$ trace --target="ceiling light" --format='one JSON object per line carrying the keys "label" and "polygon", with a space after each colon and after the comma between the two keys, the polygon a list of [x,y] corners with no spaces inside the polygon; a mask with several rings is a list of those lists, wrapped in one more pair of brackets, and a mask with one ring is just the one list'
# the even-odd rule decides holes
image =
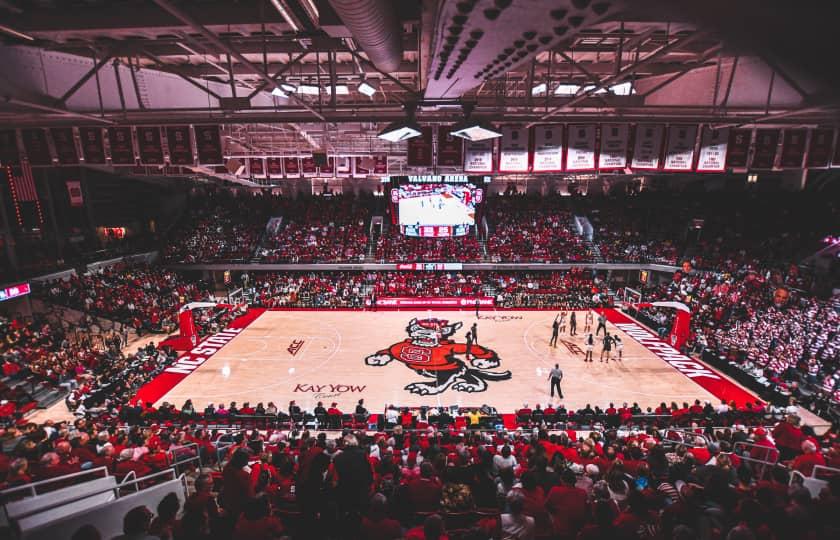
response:
{"label": "ceiling light", "polygon": [[320,87],[313,85],[302,84],[297,87],[295,91],[299,94],[308,95],[319,95],[320,91]]}
{"label": "ceiling light", "polygon": [[545,93],[547,89],[547,84],[545,83],[540,83],[534,86],[533,86],[531,91],[532,95],[536,96],[537,95],[541,95]]}
{"label": "ceiling light", "polygon": [[394,122],[385,127],[378,135],[378,138],[392,142],[399,142],[422,135],[420,126],[416,123],[415,116],[416,104],[410,103],[405,105],[407,119]]}
{"label": "ceiling light", "polygon": [[450,133],[455,136],[471,141],[480,141],[494,138],[501,137],[502,133],[489,123],[481,120],[470,118],[475,104],[462,104],[464,115],[464,119],[453,127]]}
{"label": "ceiling light", "polygon": [[291,93],[296,91],[297,90],[297,86],[287,81],[282,81],[279,83],[279,87],[285,92],[287,92]]}
{"label": "ceiling light", "polygon": [[286,98],[289,96],[279,87],[275,87],[271,92],[272,95],[278,97]]}
{"label": "ceiling light", "polygon": [[367,80],[365,79],[360,82],[357,88],[358,92],[369,97],[371,97],[379,90],[379,86],[378,82],[371,80]]}
{"label": "ceiling light", "polygon": [[472,120],[460,123],[455,126],[455,130],[450,133],[453,135],[471,141],[480,141],[499,137],[503,134],[489,123]]}
{"label": "ceiling light", "polygon": [[[335,95],[349,95],[349,89],[347,85],[340,84],[335,86]],[[327,85],[326,89],[327,93],[332,93],[332,87]]]}
{"label": "ceiling light", "polygon": [[559,84],[555,90],[553,94],[558,95],[571,96],[577,94],[578,90],[580,89],[579,85],[573,84]]}
{"label": "ceiling light", "polygon": [[378,138],[392,142],[400,142],[421,135],[420,126],[413,121],[407,120],[403,121],[398,121],[390,124],[378,134]]}
{"label": "ceiling light", "polygon": [[621,96],[626,96],[635,93],[631,82],[624,82],[610,87],[610,90],[613,94]]}
{"label": "ceiling light", "polygon": [[606,88],[601,87],[596,90],[597,91],[592,92],[597,87],[594,85],[586,85],[583,89],[585,93],[603,94],[607,93],[607,92]]}

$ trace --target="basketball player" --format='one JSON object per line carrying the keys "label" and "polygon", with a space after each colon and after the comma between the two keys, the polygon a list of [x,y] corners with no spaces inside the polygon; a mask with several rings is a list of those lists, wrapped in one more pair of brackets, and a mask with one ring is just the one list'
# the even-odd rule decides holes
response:
{"label": "basketball player", "polygon": [[549,375],[550,387],[550,392],[552,399],[554,396],[554,391],[556,387],[558,398],[563,399],[562,391],[560,387],[560,383],[563,377],[563,371],[559,368],[559,364],[555,364],[554,368],[550,371]]}
{"label": "basketball player", "polygon": [[607,334],[606,321],[607,321],[606,317],[603,313],[598,315],[598,324],[595,335],[598,336],[601,330],[603,329],[606,336]]}
{"label": "basketball player", "polygon": [[613,343],[612,338],[605,329],[605,335],[602,341],[602,350],[600,359],[602,363],[606,352],[607,362],[609,362],[611,356],[611,352],[612,344]]}
{"label": "basketball player", "polygon": [[593,318],[592,311],[588,310],[585,315],[584,332],[591,332],[591,327],[593,322]]}
{"label": "basketball player", "polygon": [[614,335],[613,337],[613,341],[618,355],[618,360],[622,360],[623,348],[623,342],[618,335]]}
{"label": "basketball player", "polygon": [[472,333],[468,331],[465,336],[466,344],[465,358],[469,361],[471,353],[471,349],[473,342],[473,337]]}
{"label": "basketball player", "polygon": [[559,313],[552,323],[552,335],[550,341],[550,346],[556,347],[559,331],[559,321],[558,323]]}
{"label": "basketball player", "polygon": [[577,324],[576,319],[576,315],[574,311],[572,311],[570,317],[569,324],[570,332],[570,336],[572,336],[576,335],[576,330]]}
{"label": "basketball player", "polygon": [[477,346],[478,344],[477,329],[477,323],[474,322],[471,327],[471,330],[473,341]]}
{"label": "basketball player", "polygon": [[566,313],[565,311],[561,311],[559,315],[559,321],[560,325],[559,330],[560,333],[565,333],[566,325]]}
{"label": "basketball player", "polygon": [[586,339],[586,349],[585,362],[593,362],[593,358],[594,340],[593,334],[590,333]]}
{"label": "basketball player", "polygon": [[476,319],[480,318],[479,317],[480,300],[477,298],[476,297],[475,304],[475,309]]}

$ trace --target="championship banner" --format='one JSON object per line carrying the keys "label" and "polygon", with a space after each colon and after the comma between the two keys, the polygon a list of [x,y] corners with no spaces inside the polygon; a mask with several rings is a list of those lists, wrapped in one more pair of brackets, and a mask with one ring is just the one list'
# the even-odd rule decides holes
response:
{"label": "championship banner", "polygon": [[697,133],[697,125],[670,125],[668,131],[668,137],[664,165],[663,170],[678,172],[692,170],[693,164]]}
{"label": "championship banner", "polygon": [[654,170],[659,169],[660,165],[664,130],[664,126],[660,124],[640,124],[636,126],[634,149],[631,168],[641,170]]}
{"label": "championship banner", "polygon": [[79,136],[81,144],[82,154],[86,163],[91,164],[105,164],[106,160],[104,150],[102,129],[98,127],[79,127]]}
{"label": "championship banner", "polygon": [[334,159],[334,163],[335,173],[337,176],[344,177],[350,176],[352,173],[353,161],[351,157],[347,156],[336,156]]}
{"label": "championship banner", "polygon": [[305,157],[301,159],[301,172],[304,177],[313,177],[317,175],[318,169],[315,163],[314,158],[310,156],[311,157]]}
{"label": "championship banner", "polygon": [[745,168],[747,165],[752,134],[752,130],[746,129],[732,129],[730,135],[727,150],[726,167],[731,168]]}
{"label": "championship banner", "polygon": [[563,125],[539,125],[534,127],[534,142],[533,161],[532,172],[559,172],[563,170]]}
{"label": "championship banner", "polygon": [[709,126],[704,126],[702,132],[696,172],[724,172],[726,165],[727,147],[729,139],[729,128],[717,129],[713,129]]}
{"label": "championship banner", "polygon": [[437,166],[460,167],[463,163],[464,159],[463,154],[463,140],[450,134],[451,126],[438,126],[437,139]]}
{"label": "championship banner", "polygon": [[433,133],[433,126],[423,126],[421,129],[421,135],[417,137],[412,138],[407,141],[407,166],[412,167],[431,167],[433,164],[432,143]]}
{"label": "championship banner", "polygon": [[565,170],[570,172],[575,171],[589,171],[595,169],[596,124],[576,124],[574,125],[569,125],[567,131],[567,145]]}
{"label": "championship banner", "polygon": [[28,160],[31,165],[40,166],[48,166],[52,164],[52,157],[47,142],[46,134],[43,129],[39,128],[21,129],[21,137]]}
{"label": "championship banner", "polygon": [[598,170],[619,170],[624,169],[627,165],[627,156],[629,128],[629,124],[601,124],[601,130],[600,149],[598,159]]}
{"label": "championship banner", "polygon": [[20,161],[17,143],[17,135],[15,129],[10,129],[6,130],[0,130],[0,162],[4,167],[16,163]]}
{"label": "championship banner", "polygon": [[197,125],[193,127],[195,135],[198,158],[198,162],[203,165],[221,165],[224,161],[219,126],[217,125]]}
{"label": "championship banner", "polygon": [[135,154],[130,127],[110,127],[107,131],[110,146],[111,160],[113,165],[131,165],[135,164]]}
{"label": "championship banner", "polygon": [[493,161],[494,139],[487,139],[482,141],[467,141],[464,156],[464,162],[463,166],[464,172],[471,173],[490,173],[493,169]]}
{"label": "championship banner", "polygon": [[327,164],[324,166],[318,166],[318,172],[319,176],[334,176],[335,172],[335,158],[330,155],[327,159]]}
{"label": "championship banner", "polygon": [[502,136],[500,141],[499,172],[527,172],[529,167],[529,132],[527,128],[521,127],[505,126],[501,128]]}
{"label": "championship banner", "polygon": [[248,158],[249,173],[251,177],[260,178],[266,178],[266,171],[264,162],[262,158],[255,158],[251,157],[253,158]]}
{"label": "championship banner", "polygon": [[780,161],[781,168],[800,168],[802,167],[806,146],[807,130],[803,129],[789,129],[784,131],[784,138]]}
{"label": "championship banner", "polygon": [[50,133],[52,138],[55,151],[59,164],[64,165],[74,165],[78,164],[78,154],[72,128],[51,128]]}
{"label": "championship banner", "polygon": [[811,135],[806,162],[806,167],[811,168],[824,168],[828,166],[831,158],[832,143],[834,142],[834,129],[816,129],[811,132]]}
{"label": "championship banner", "polygon": [[164,159],[160,128],[158,127],[137,127],[137,132],[140,160],[141,164],[146,165],[164,165]]}
{"label": "championship banner", "polygon": [[376,299],[376,307],[420,307],[439,308],[443,307],[471,309],[475,308],[476,302],[482,307],[490,307],[494,306],[494,297],[435,297],[386,297]]}
{"label": "championship banner", "polygon": [[84,203],[83,194],[81,188],[81,182],[77,180],[69,180],[65,182],[67,190],[70,203],[70,206],[75,207],[82,207]]}
{"label": "championship banner", "polygon": [[194,165],[194,159],[190,134],[190,130],[188,126],[167,126],[166,131],[169,153],[169,157],[171,165]]}
{"label": "championship banner", "polygon": [[774,168],[781,131],[777,129],[758,129],[756,133],[755,149],[751,165],[752,169],[770,169]]}
{"label": "championship banner", "polygon": [[355,158],[355,165],[354,176],[379,175],[383,175],[388,173],[388,166],[387,155],[375,155],[373,156],[359,156]]}
{"label": "championship banner", "polygon": [[[290,178],[299,178],[301,174],[300,160],[296,157],[284,157],[282,160],[282,171],[280,167],[281,158],[268,158],[268,168],[269,176],[274,177],[282,177],[285,173],[285,177]],[[276,160],[277,166],[276,173],[273,165]]]}

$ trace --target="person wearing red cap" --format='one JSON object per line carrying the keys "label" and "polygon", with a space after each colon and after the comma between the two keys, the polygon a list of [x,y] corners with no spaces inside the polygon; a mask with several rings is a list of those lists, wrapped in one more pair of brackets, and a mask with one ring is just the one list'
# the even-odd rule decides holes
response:
{"label": "person wearing red cap", "polygon": [[772,441],[767,437],[767,433],[765,429],[759,426],[753,433],[754,440],[753,441],[754,446],[750,449],[750,458],[763,461],[774,462],[778,461],[778,451]]}

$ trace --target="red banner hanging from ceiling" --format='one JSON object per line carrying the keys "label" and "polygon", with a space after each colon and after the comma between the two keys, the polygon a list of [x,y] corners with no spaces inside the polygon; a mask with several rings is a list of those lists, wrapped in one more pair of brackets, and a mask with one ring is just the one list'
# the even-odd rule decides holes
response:
{"label": "red banner hanging from ceiling", "polygon": [[141,165],[164,165],[164,158],[160,128],[158,127],[137,127],[137,134],[140,158]]}
{"label": "red banner hanging from ceiling", "polygon": [[805,153],[807,136],[807,130],[803,129],[787,129],[784,133],[784,138],[780,160],[780,166],[783,168],[801,168],[802,166]]}
{"label": "red banner hanging from ceiling", "polygon": [[437,144],[438,148],[437,157],[437,165],[447,167],[461,167],[464,161],[463,144],[463,140],[451,134],[450,130],[450,126],[438,126],[438,130],[437,134],[438,138]]}
{"label": "red banner hanging from ceiling", "polygon": [[752,169],[772,169],[775,163],[781,131],[777,129],[760,129],[756,131],[755,149],[751,165]]}
{"label": "red banner hanging from ceiling", "polygon": [[[301,174],[300,160],[296,157],[287,157],[283,158],[269,158],[270,162],[269,167],[269,174],[271,177],[282,176],[285,172],[285,177],[290,178],[299,178]],[[272,162],[273,161],[279,166],[282,160],[282,171],[278,167],[276,172]]]}
{"label": "red banner hanging from ceiling", "polygon": [[806,162],[806,166],[810,168],[824,168],[828,166],[830,162],[832,147],[834,140],[834,129],[816,129],[811,132],[811,137]]}
{"label": "red banner hanging from ceiling", "polygon": [[748,162],[749,152],[752,134],[752,130],[746,129],[731,129],[727,148],[726,167],[731,168],[745,168]]}
{"label": "red banner hanging from ceiling", "polygon": [[223,154],[219,126],[217,125],[196,125],[194,128],[198,158],[198,162],[203,165],[219,165],[223,164]]}
{"label": "red banner hanging from ceiling", "polygon": [[248,161],[249,172],[251,177],[260,178],[266,178],[266,171],[264,162],[262,158],[249,158]]}
{"label": "red banner hanging from ceiling", "polygon": [[190,131],[189,126],[168,126],[166,129],[167,141],[169,152],[169,160],[172,165],[194,165],[194,159]]}
{"label": "red banner hanging from ceiling", "polygon": [[87,164],[105,164],[106,160],[103,142],[103,138],[102,129],[98,127],[79,127],[79,136],[81,144],[83,158]]}
{"label": "red banner hanging from ceiling", "polygon": [[433,130],[432,126],[423,126],[421,129],[421,135],[417,137],[412,138],[407,141],[407,166],[412,167],[431,167],[433,163],[432,146]]}
{"label": "red banner hanging from ceiling", "polygon": [[78,154],[72,128],[51,128],[50,131],[58,163],[62,165],[73,165],[78,164]]}
{"label": "red banner hanging from ceiling", "polygon": [[130,127],[110,127],[107,131],[109,142],[112,165],[134,165],[136,161],[132,135]]}
{"label": "red banner hanging from ceiling", "polygon": [[36,166],[48,166],[52,164],[52,160],[45,131],[41,128],[21,129],[21,137],[27,156],[29,163]]}

